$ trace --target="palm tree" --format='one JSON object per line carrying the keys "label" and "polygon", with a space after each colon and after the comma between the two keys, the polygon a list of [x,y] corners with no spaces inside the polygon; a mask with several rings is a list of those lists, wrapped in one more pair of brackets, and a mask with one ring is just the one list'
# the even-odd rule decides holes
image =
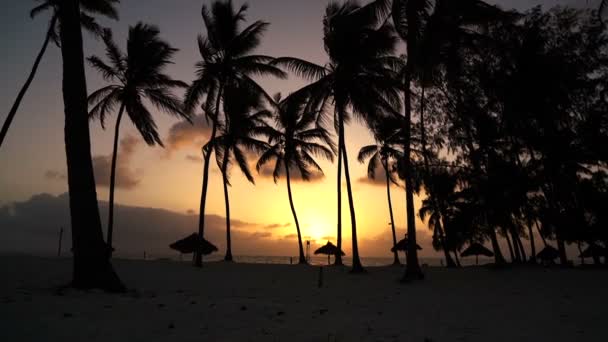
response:
{"label": "palm tree", "polygon": [[305,107],[301,102],[288,97],[282,101],[279,93],[275,98],[277,111],[273,118],[276,128],[269,126],[266,134],[269,138],[270,146],[261,156],[256,167],[259,172],[262,167],[274,159],[274,165],[273,178],[276,184],[282,172],[285,172],[290,206],[294,219],[298,236],[299,264],[307,264],[302,243],[301,231],[292,196],[290,170],[294,168],[298,171],[305,182],[311,179],[311,169],[321,174],[324,172],[312,156],[316,156],[333,161],[336,148],[329,133],[322,127],[316,126],[317,112],[305,112]]}
{"label": "palm tree", "polygon": [[72,286],[83,289],[100,288],[109,291],[124,291],[125,287],[114,271],[109,259],[109,254],[104,240],[97,201],[90,146],[89,123],[87,113],[87,96],[82,37],[80,26],[80,9],[78,0],[63,0],[58,5],[58,19],[62,24],[60,38],[63,63],[63,97],[65,109],[65,140],[73,250],[73,275]]}
{"label": "palm tree", "polygon": [[262,107],[260,95],[256,89],[251,89],[248,84],[229,84],[224,91],[226,96],[230,101],[224,101],[224,119],[220,127],[220,133],[204,148],[208,151],[215,151],[217,162],[222,174],[226,216],[226,231],[227,247],[224,261],[233,261],[231,242],[230,206],[228,190],[230,166],[234,161],[250,183],[255,183],[249,167],[245,152],[261,153],[267,149],[267,144],[255,138],[266,132],[266,123],[264,119],[270,117],[271,113]]}
{"label": "palm tree", "polygon": [[[368,178],[375,179],[376,170],[382,166],[386,180],[386,186],[387,196],[392,232],[393,246],[397,245],[396,233],[392,205],[390,188],[391,182],[397,183],[393,176],[392,168],[395,161],[402,157],[402,152],[397,147],[402,144],[397,140],[400,132],[400,125],[397,118],[393,119],[388,119],[378,120],[371,129],[374,134],[377,144],[365,146],[360,149],[358,156],[358,161],[363,164],[368,158]],[[393,265],[400,265],[398,256],[398,252],[395,248]]]}
{"label": "palm tree", "polygon": [[[330,59],[329,65],[325,67],[301,60],[291,58],[287,59],[280,58],[276,60],[275,64],[284,66],[298,74],[314,81],[293,95],[311,97],[308,107],[323,113],[328,103],[333,99],[333,117],[338,136],[338,248],[341,249],[341,168],[344,167],[352,228],[353,272],[364,272],[358,252],[356,221],[345,140],[345,124],[349,122],[351,113],[367,122],[386,113],[393,113],[399,106],[399,95],[396,82],[397,69],[401,60],[392,56],[396,42],[392,26],[385,21],[390,7],[388,0],[378,0],[361,7],[356,2],[350,1],[343,4],[331,3],[327,7],[324,22],[324,41],[325,49]],[[341,265],[341,258],[336,258],[336,263]],[[320,122],[328,120],[321,117]]]}
{"label": "palm tree", "polygon": [[[226,99],[225,90],[226,85],[237,81],[246,82],[264,96],[270,98],[264,91],[251,77],[269,75],[285,78],[285,73],[273,66],[268,64],[275,59],[268,56],[250,54],[260,45],[262,36],[269,24],[258,20],[242,30],[240,23],[245,20],[245,14],[248,8],[246,4],[235,10],[231,1],[218,1],[213,2],[210,9],[206,6],[202,6],[202,16],[208,35],[198,37],[198,45],[202,60],[196,64],[197,78],[189,87],[185,96],[184,104],[186,112],[192,112],[199,103],[204,102],[203,108],[207,119],[211,120],[212,132],[209,141],[213,140],[217,133],[217,125],[220,118],[221,102]],[[204,235],[206,199],[209,174],[210,158],[213,151],[203,149],[204,159],[204,168],[200,203],[198,235],[202,239]],[[202,267],[202,255],[198,252],[195,256],[195,266]],[[212,148],[213,144],[206,144],[207,148]]]}
{"label": "palm tree", "polygon": [[411,143],[412,137],[411,131],[412,113],[412,83],[416,65],[417,49],[422,39],[422,31],[425,23],[428,18],[428,13],[431,5],[429,0],[393,0],[392,5],[392,13],[394,25],[398,34],[407,45],[407,59],[405,67],[402,74],[404,98],[405,117],[404,128],[404,152],[403,167],[405,171],[406,195],[406,208],[408,239],[408,250],[404,280],[415,277],[422,278],[423,276],[419,263],[417,254],[416,241],[415,210],[413,201],[412,168]]}
{"label": "palm tree", "polygon": [[451,245],[448,241],[450,237],[446,230],[447,226],[445,223],[449,218],[454,210],[454,204],[456,197],[455,189],[457,184],[457,179],[446,171],[442,170],[437,170],[428,181],[433,182],[432,190],[423,202],[419,212],[420,217],[423,221],[429,216],[428,227],[433,230],[433,240],[438,241],[444,253],[447,268],[457,267],[450,255]]}
{"label": "palm tree", "polygon": [[[58,13],[59,0],[35,0],[42,3],[34,7],[30,12],[30,17],[33,18],[43,12],[50,10],[52,11],[51,18],[43,44],[36,58],[29,75],[17,96],[10,110],[0,131],[0,148],[4,140],[21,103],[26,93],[34,78],[40,63],[47,49],[49,43],[52,41],[59,46],[59,39],[60,25]],[[80,0],[80,18],[81,26],[95,35],[98,35],[102,30],[92,15],[99,14],[114,19],[118,20],[118,13],[114,5],[120,0]]]}
{"label": "palm tree", "polygon": [[119,137],[121,120],[125,111],[146,143],[151,146],[158,145],[163,146],[152,115],[142,101],[147,100],[158,109],[168,114],[190,119],[189,115],[183,113],[181,101],[171,93],[172,88],[187,87],[185,83],[174,80],[163,72],[165,67],[171,63],[171,59],[177,50],[159,38],[159,29],[153,26],[139,23],[129,29],[126,54],[122,52],[113,40],[112,33],[108,30],[104,31],[103,39],[106,46],[106,54],[111,63],[107,64],[95,55],[88,58],[90,65],[102,74],[105,80],[116,83],[101,88],[90,95],[88,101],[92,107],[89,114],[91,119],[99,119],[103,128],[106,116],[112,112],[118,104],[119,109],[115,127],[111,169],[107,239],[108,248],[112,249],[115,179]]}

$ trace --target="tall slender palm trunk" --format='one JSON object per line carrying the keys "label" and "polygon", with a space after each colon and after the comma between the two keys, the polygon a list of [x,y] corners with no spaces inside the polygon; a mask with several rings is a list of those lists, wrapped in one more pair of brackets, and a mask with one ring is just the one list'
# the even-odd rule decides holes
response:
{"label": "tall slender palm trunk", "polygon": [[342,148],[342,154],[344,165],[344,170],[346,181],[348,200],[350,212],[352,232],[352,243],[353,263],[351,272],[356,273],[366,272],[361,263],[358,248],[357,230],[355,212],[354,203],[349,171],[348,158],[345,142],[344,113],[344,109],[341,107],[339,114],[339,128],[340,140]]}
{"label": "tall slender palm trunk", "polygon": [[61,38],[61,47],[63,66],[63,96],[65,111],[65,138],[73,251],[73,275],[72,286],[83,289],[99,288],[109,291],[119,292],[126,290],[111,265],[104,240],[97,201],[91,154],[86,85],[82,36],[80,25],[80,9],[78,0],[65,0],[58,3],[59,19],[62,23]]}
{"label": "tall slender palm trunk", "polygon": [[118,146],[120,131],[120,125],[122,117],[124,113],[125,108],[125,104],[123,103],[118,114],[115,126],[115,130],[113,146],[113,150],[111,166],[111,172],[109,194],[109,208],[108,215],[107,238],[106,242],[108,246],[108,252],[111,257],[112,254],[113,229],[114,217],[114,198],[115,190],[116,168],[118,152]]}
{"label": "tall slender palm trunk", "polygon": [[[383,162],[384,170],[385,170],[386,182],[387,196],[391,225],[392,232],[393,246],[396,246],[397,242],[396,236],[396,232],[393,213],[391,196],[390,187],[390,175],[388,169],[388,161]],[[401,265],[398,257],[398,252],[396,249],[393,253],[394,258],[393,265]]]}
{"label": "tall slender palm trunk", "polygon": [[52,31],[54,30],[58,17],[56,13],[52,18],[45,39],[32,67],[31,71],[25,83],[22,87],[13,105],[10,110],[0,131],[0,147],[1,147],[19,107],[22,100],[30,86],[34,78],[40,63],[46,51],[51,38]]}
{"label": "tall slender palm trunk", "polygon": [[[337,177],[337,247],[338,251],[342,251],[342,204],[341,200],[342,190],[341,178],[342,170],[342,146],[339,140],[338,147],[338,154]],[[343,265],[342,257],[341,253],[336,253],[335,257],[335,261],[334,265],[339,266]],[[338,131],[339,139],[341,139]]]}
{"label": "tall slender palm trunk", "polygon": [[[200,243],[204,239],[205,221],[206,200],[208,187],[209,175],[210,159],[214,148],[209,144],[209,150],[204,153],[204,161],[203,178],[199,212],[199,223],[198,236]],[[210,143],[214,140],[217,133],[217,120],[219,113],[221,103],[221,99],[223,91],[223,87],[220,88],[216,102],[214,117],[212,121],[212,132],[209,141]],[[194,255],[195,259],[194,263],[196,267],[202,267],[202,254],[200,251],[196,251]]]}
{"label": "tall slender palm trunk", "polygon": [[406,265],[406,269],[402,280],[407,281],[416,278],[420,279],[424,276],[420,267],[418,257],[417,250],[415,216],[415,212],[413,195],[414,189],[412,182],[411,145],[411,113],[412,109],[411,102],[411,69],[409,65],[406,72],[404,94],[405,120],[404,125],[404,162],[406,189],[406,210],[408,238],[408,252],[406,256],[407,260]]}
{"label": "tall slender palm trunk", "polygon": [[290,177],[289,166],[287,160],[285,160],[284,165],[285,165],[286,177],[288,193],[289,201],[291,209],[294,219],[297,231],[299,250],[299,264],[307,264],[307,262],[304,253],[302,240],[300,227],[295,208],[293,201],[290,181]]}
{"label": "tall slender palm trunk", "polygon": [[222,167],[223,185],[225,205],[226,215],[226,244],[227,242],[226,250],[226,254],[224,258],[225,261],[232,262],[233,258],[231,250],[231,233],[230,212],[230,208],[228,188],[227,168],[228,164],[229,149],[226,149],[223,160]]}

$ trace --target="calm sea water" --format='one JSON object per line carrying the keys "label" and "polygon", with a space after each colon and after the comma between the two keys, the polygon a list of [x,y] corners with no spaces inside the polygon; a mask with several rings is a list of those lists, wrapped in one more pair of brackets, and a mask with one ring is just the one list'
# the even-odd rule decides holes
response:
{"label": "calm sea water", "polygon": [[[298,262],[298,257],[280,256],[234,256],[234,261],[242,263],[269,264],[289,264]],[[393,257],[362,257],[361,261],[364,266],[374,267],[391,265],[393,261]],[[420,257],[420,265],[425,264],[428,266],[443,266],[443,258],[430,258]],[[328,261],[326,256],[311,256],[309,262],[313,265],[327,265]],[[223,260],[223,255],[213,255],[205,257],[204,261],[219,261]],[[183,255],[181,261],[186,262],[191,262],[191,255]],[[352,258],[344,257],[343,262],[347,265],[352,265]],[[474,259],[472,260],[460,260],[465,265],[470,265],[475,263]],[[401,255],[400,260],[402,263],[405,261],[403,255]],[[179,256],[178,258],[169,258],[178,261],[180,260]],[[485,260],[480,259],[480,263],[485,263]],[[333,256],[330,261],[333,263]]]}

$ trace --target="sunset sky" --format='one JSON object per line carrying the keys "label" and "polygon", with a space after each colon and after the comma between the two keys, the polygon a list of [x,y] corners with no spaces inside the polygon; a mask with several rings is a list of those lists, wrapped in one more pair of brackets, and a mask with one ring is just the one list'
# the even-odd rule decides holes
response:
{"label": "sunset sky", "polygon": [[[60,50],[50,45],[37,75],[23,102],[0,153],[0,207],[16,201],[25,201],[34,195],[44,193],[58,195],[67,192],[65,177],[65,155],[63,141],[63,109],[61,95],[61,65]],[[200,126],[193,127],[154,111],[166,149],[146,147],[130,122],[123,121],[118,169],[117,203],[132,206],[165,209],[183,214],[198,214],[201,187],[202,165],[200,149],[206,138],[206,131]],[[119,8],[120,22],[102,21],[114,31],[119,46],[124,47],[128,26],[140,21],[157,25],[161,31],[161,36],[180,50],[167,72],[175,78],[190,82],[194,76],[194,64],[199,58],[195,40],[198,33],[204,33],[200,12],[202,0],[123,0]],[[252,0],[247,15],[249,22],[259,19],[272,23],[258,53],[274,56],[293,56],[324,64],[327,60],[322,44],[322,17],[328,1],[312,0]],[[48,17],[43,15],[32,21],[27,14],[34,1],[13,1],[10,6],[5,3],[1,11],[0,40],[3,44],[2,62],[0,66],[0,121],[4,121],[6,114],[29,71],[46,32]],[[233,219],[257,224],[247,228],[253,233],[263,232],[264,239],[282,239],[295,233],[284,180],[275,185],[271,177],[256,175],[256,185],[250,184],[234,169],[230,191]],[[356,155],[361,147],[374,141],[362,126],[354,124],[347,128],[346,135],[358,222],[362,238],[372,240],[379,235],[386,236],[390,233],[385,187],[366,181],[366,166],[357,162]],[[294,199],[304,236],[320,242],[329,239],[335,240],[336,220],[336,165],[322,162],[326,177],[309,183],[298,182],[293,185]],[[107,200],[108,171],[113,129],[104,130],[96,122],[90,124],[99,200]],[[571,0],[490,0],[502,7],[522,10],[540,4],[549,7],[557,4],[594,5],[597,1]],[[213,163],[208,198],[208,214],[224,216],[221,180],[217,166]],[[291,76],[288,80],[260,79],[261,83],[269,93],[281,92],[286,94],[304,85],[305,81]],[[404,190],[393,187],[393,203],[399,239],[405,230]],[[85,56],[103,54],[102,44],[85,35]],[[343,201],[345,250],[350,250],[350,226],[347,201]],[[87,67],[89,93],[105,84],[93,70]],[[419,222],[419,230],[428,236],[426,226]],[[113,127],[114,115],[107,127]]]}

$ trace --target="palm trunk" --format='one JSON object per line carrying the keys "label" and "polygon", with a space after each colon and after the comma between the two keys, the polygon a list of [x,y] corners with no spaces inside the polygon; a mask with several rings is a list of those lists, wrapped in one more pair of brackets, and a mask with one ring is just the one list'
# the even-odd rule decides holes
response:
{"label": "palm trunk", "polygon": [[460,267],[458,268],[462,267],[460,262],[459,259],[457,251],[453,251],[454,254],[457,267]]}
{"label": "palm trunk", "polygon": [[111,173],[109,193],[109,202],[108,221],[107,238],[108,252],[111,258],[113,247],[112,249],[113,234],[114,202],[115,184],[116,168],[118,152],[118,146],[121,120],[125,109],[125,104],[123,103],[118,114],[115,127],[115,132],[113,146],[113,150],[111,166]]}
{"label": "palm trunk", "polygon": [[[342,222],[341,211],[342,207],[341,202],[341,198],[342,188],[341,184],[342,162],[342,145],[340,141],[341,137],[339,133],[338,154],[337,179],[337,247],[338,251],[342,251]],[[337,266],[343,266],[342,256],[340,252],[335,255],[335,260],[334,264]]]}
{"label": "palm trunk", "polygon": [[511,260],[511,264],[512,263],[516,261],[515,256],[513,249],[513,246],[509,237],[508,231],[506,231],[503,227],[503,231],[505,239],[506,240],[510,255]]}
{"label": "palm trunk", "polygon": [[352,229],[352,243],[353,263],[351,272],[356,273],[360,273],[365,272],[360,260],[358,248],[357,233],[356,221],[354,203],[350,179],[348,160],[347,152],[345,143],[344,120],[344,110],[341,108],[339,120],[342,149],[342,153],[344,165],[344,170],[346,181],[347,191],[350,213]]}
{"label": "palm trunk", "polygon": [[531,254],[529,259],[530,263],[536,264],[536,248],[534,239],[534,235],[531,222],[528,225],[529,236],[530,242]]}
{"label": "palm trunk", "polygon": [[511,235],[511,240],[513,244],[515,256],[515,260],[519,263],[523,261],[522,256],[522,252],[521,252],[519,244],[517,240],[517,236],[513,229],[514,228],[510,228],[506,233]]}
{"label": "palm trunk", "polygon": [[423,274],[419,264],[417,250],[415,216],[415,210],[413,200],[413,188],[411,172],[411,109],[411,66],[408,66],[408,70],[406,74],[404,93],[405,116],[404,139],[404,161],[406,189],[406,214],[407,218],[408,246],[406,269],[402,280],[405,281],[416,278],[423,278]]}
{"label": "palm trunk", "polygon": [[454,261],[451,257],[449,253],[449,249],[448,244],[446,238],[446,234],[444,234],[443,229],[443,228],[439,222],[438,223],[439,226],[437,228],[439,235],[439,237],[441,241],[442,247],[446,261],[446,267],[448,268],[452,268],[456,267],[456,265]]}
{"label": "palm trunk", "polygon": [[559,254],[560,264],[562,266],[568,266],[569,264],[565,247],[565,243],[558,231],[557,238],[557,242]]}
{"label": "palm trunk", "polygon": [[535,225],[540,236],[544,246],[547,247],[548,245],[545,238],[542,233],[540,227],[537,220],[536,222],[535,220]]}
{"label": "palm trunk", "polygon": [[78,0],[64,0],[58,4],[59,19],[62,23],[61,36],[61,48],[63,64],[63,96],[65,111],[65,138],[73,250],[73,275],[72,286],[82,289],[99,288],[108,291],[120,292],[126,290],[114,270],[108,258],[107,247],[104,241],[98,206],[91,154],[86,85],[82,36],[80,25],[80,9]]}
{"label": "palm trunk", "polygon": [[[390,189],[390,176],[388,168],[388,160],[383,165],[385,170],[386,180],[387,197],[389,209],[391,223],[393,246],[396,246],[397,242],[396,235],[392,205]],[[393,265],[401,265],[398,257],[398,252],[395,248],[394,254],[394,258]]]}
{"label": "palm trunk", "polygon": [[525,262],[527,259],[527,255],[524,247],[520,237],[517,233],[515,236],[515,240],[516,240],[519,247],[522,259],[522,262]]}
{"label": "palm trunk", "polygon": [[[199,223],[198,236],[201,243],[204,238],[205,220],[206,199],[208,186],[209,176],[210,159],[212,154],[213,148],[210,143],[214,140],[217,132],[217,120],[219,113],[223,88],[221,86],[216,99],[215,116],[212,121],[212,132],[209,141],[209,145],[210,149],[204,153],[204,162],[203,179],[200,203],[199,212]],[[202,267],[202,253],[199,251],[195,251],[195,266]]]}
{"label": "palm trunk", "polygon": [[51,36],[52,32],[56,25],[57,19],[57,13],[52,18],[43,44],[41,49],[38,54],[33,65],[30,73],[25,83],[21,89],[0,131],[0,147],[1,147],[13,120],[16,114],[22,100],[30,86],[34,78],[40,63],[45,53],[49,43]]}
{"label": "palm trunk", "polygon": [[[286,172],[286,176],[288,193],[289,201],[291,209],[294,219],[297,231],[298,238],[299,252],[299,264],[307,264],[307,262],[304,253],[302,240],[300,227],[295,208],[293,201],[290,180],[289,166],[286,158],[284,162]],[[328,263],[329,264],[329,259]]]}
{"label": "palm trunk", "polygon": [[224,151],[224,156],[222,165],[223,185],[224,195],[226,214],[226,239],[227,245],[226,254],[224,260],[229,262],[233,262],[233,258],[231,250],[231,235],[230,212],[230,207],[228,189],[227,168],[229,152],[229,148]]}
{"label": "palm trunk", "polygon": [[490,228],[490,232],[489,233],[493,250],[495,259],[495,264],[498,265],[504,265],[506,262],[500,248],[494,228]]}

